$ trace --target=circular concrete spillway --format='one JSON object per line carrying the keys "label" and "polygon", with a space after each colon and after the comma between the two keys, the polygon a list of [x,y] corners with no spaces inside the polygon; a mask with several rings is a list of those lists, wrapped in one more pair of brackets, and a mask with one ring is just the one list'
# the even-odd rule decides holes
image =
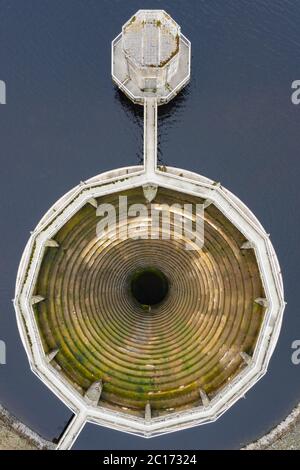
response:
{"label": "circular concrete spillway", "polygon": [[[36,291],[46,299],[34,306],[45,351],[60,349],[55,359],[63,374],[84,394],[96,380],[102,379],[101,406],[121,410],[126,413],[143,416],[146,404],[150,403],[153,417],[172,411],[202,405],[200,390],[210,398],[246,365],[239,352],[253,353],[265,309],[254,301],[258,297],[265,297],[254,250],[240,250],[245,238],[213,204],[205,210],[205,241],[203,251],[185,251],[182,240],[151,239],[147,240],[98,240],[96,233],[97,218],[93,207],[88,203],[65,224],[55,237],[60,247],[47,249],[37,278]],[[130,289],[131,275],[150,268],[162,272],[168,281],[168,293],[162,301],[150,308],[136,301]],[[155,199],[158,204],[202,202],[197,198],[160,188]],[[130,204],[146,202],[141,188],[125,192]],[[110,195],[97,201],[118,205],[118,195]]]}

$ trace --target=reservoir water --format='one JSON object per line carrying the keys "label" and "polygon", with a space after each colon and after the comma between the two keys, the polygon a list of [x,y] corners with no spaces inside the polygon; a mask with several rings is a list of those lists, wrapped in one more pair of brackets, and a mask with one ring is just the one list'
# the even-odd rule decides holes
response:
{"label": "reservoir water", "polygon": [[300,168],[300,106],[293,105],[290,98],[292,81],[300,78],[300,2],[296,0],[168,0],[163,1],[79,0],[13,0],[0,0],[0,77],[7,85],[7,105],[0,105],[1,217],[0,260],[1,271],[0,296],[0,338],[7,344],[7,365],[0,365],[0,402],[21,420],[47,439],[57,438],[72,414],[31,372],[18,333],[12,301],[17,267],[29,233],[49,207],[63,194],[80,181],[109,169],[141,162],[143,147],[143,110],[129,102],[112,84],[110,73],[110,42],[119,32],[123,23],[139,8],[164,8],[181,25],[182,31],[192,42],[192,79],[187,88],[172,102],[159,110],[159,157],[162,163],[192,170],[220,182],[247,204],[270,234],[282,268],[287,303],[281,335],[267,374],[250,392],[215,423],[149,440],[139,438],[88,424],[74,446],[79,449],[190,449],[236,448],[261,436],[282,420],[300,400],[300,367],[291,363],[291,343],[300,337],[299,273],[300,259],[299,241],[300,229],[299,194]]}

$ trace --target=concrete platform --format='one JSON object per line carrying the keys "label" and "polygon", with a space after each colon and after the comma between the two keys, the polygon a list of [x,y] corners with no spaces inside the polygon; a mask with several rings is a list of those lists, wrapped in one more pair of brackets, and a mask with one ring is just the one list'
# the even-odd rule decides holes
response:
{"label": "concrete platform", "polygon": [[164,88],[160,89],[154,94],[150,92],[142,92],[133,81],[129,78],[126,59],[122,47],[122,32],[112,41],[112,78],[115,83],[134,103],[142,105],[144,104],[145,98],[152,98],[156,96],[158,105],[166,104],[173,98],[186,86],[190,79],[191,53],[191,42],[182,34],[180,35],[179,56],[179,64],[178,71]]}

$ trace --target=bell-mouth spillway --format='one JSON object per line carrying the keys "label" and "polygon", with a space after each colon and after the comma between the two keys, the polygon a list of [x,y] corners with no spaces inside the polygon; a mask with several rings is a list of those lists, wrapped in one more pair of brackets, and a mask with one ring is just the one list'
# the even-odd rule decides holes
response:
{"label": "bell-mouth spillway", "polygon": [[142,308],[151,312],[153,307],[156,306],[165,300],[169,290],[169,281],[163,272],[159,269],[149,265],[137,269],[129,276],[130,292]]}
{"label": "bell-mouth spillway", "polygon": [[[101,406],[143,417],[146,404],[150,402],[152,417],[202,404],[201,392],[210,398],[245,366],[243,354],[252,356],[264,315],[264,308],[254,300],[265,297],[257,263],[253,250],[240,250],[246,238],[212,205],[205,211],[205,243],[202,251],[189,251],[184,249],[181,240],[100,240],[96,236],[97,218],[93,207],[88,203],[54,236],[59,248],[47,247],[39,272],[34,293],[46,299],[33,305],[46,355],[58,349],[54,360],[67,379],[84,395],[95,381],[102,380]],[[128,275],[148,270],[150,265],[157,273],[164,272],[169,282],[168,298],[149,310],[147,305],[141,305],[133,299],[128,289]],[[154,201],[159,204],[183,200],[182,194],[161,188]],[[144,201],[143,191],[139,188],[125,192],[130,205]],[[100,202],[118,204],[118,197],[104,197]],[[195,202],[195,198],[185,196],[184,202]]]}

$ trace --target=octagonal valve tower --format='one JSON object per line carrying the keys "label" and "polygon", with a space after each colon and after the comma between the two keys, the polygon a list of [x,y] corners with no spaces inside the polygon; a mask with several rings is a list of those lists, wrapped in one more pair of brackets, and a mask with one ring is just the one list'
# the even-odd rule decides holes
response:
{"label": "octagonal valve tower", "polygon": [[179,25],[163,10],[139,10],[123,27],[121,32],[112,43],[112,77],[121,90],[135,103],[144,104],[146,98],[155,97],[158,105],[166,103],[172,99],[188,82],[190,78],[190,58],[191,46],[189,41],[181,33]]}
{"label": "octagonal valve tower", "polygon": [[144,92],[151,92],[156,93],[158,89],[167,87],[169,82],[176,73],[178,69],[179,63],[180,28],[172,18],[168,14],[163,11],[157,10],[152,11],[144,10],[140,10],[137,14],[130,19],[122,28],[122,35],[123,49],[127,62],[129,78]]}

